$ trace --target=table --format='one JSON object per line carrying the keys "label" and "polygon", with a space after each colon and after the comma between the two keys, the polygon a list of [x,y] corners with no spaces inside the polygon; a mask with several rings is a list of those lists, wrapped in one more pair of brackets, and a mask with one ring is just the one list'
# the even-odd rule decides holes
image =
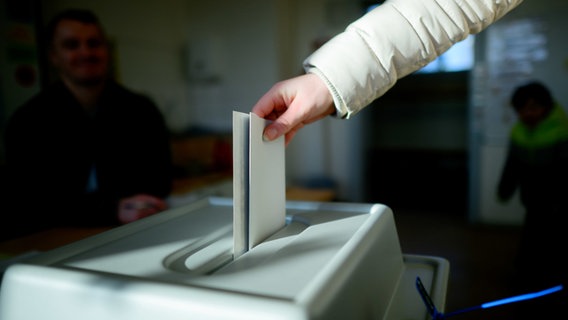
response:
{"label": "table", "polygon": [[[12,258],[26,253],[50,250],[94,235],[110,229],[109,227],[83,228],[70,227],[68,228],[58,228],[40,232],[21,237],[0,242],[0,260]],[[286,199],[297,201],[333,201],[335,197],[335,192],[331,189],[315,189],[296,187],[291,187],[286,190]]]}
{"label": "table", "polygon": [[50,250],[94,235],[110,229],[107,227],[98,227],[96,228],[60,228],[52,229],[12,239],[0,242],[0,260],[12,258],[26,253]]}

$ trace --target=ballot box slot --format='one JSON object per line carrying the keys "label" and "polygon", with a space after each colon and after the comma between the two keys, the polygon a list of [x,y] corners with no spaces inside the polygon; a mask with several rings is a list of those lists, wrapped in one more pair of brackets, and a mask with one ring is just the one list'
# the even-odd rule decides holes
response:
{"label": "ballot box slot", "polygon": [[205,275],[222,266],[231,262],[233,258],[232,253],[232,226],[228,226],[218,230],[207,236],[167,256],[164,260],[164,266],[169,269],[178,272],[189,273],[193,275]]}
{"label": "ballot box slot", "polygon": [[[234,262],[233,247],[232,229],[228,226],[217,231],[208,236],[185,247],[171,254],[164,259],[164,266],[169,269],[178,272],[186,273],[195,276],[201,276],[214,274],[218,270]],[[268,238],[267,241],[277,241],[283,238],[295,237],[309,227],[310,221],[306,218],[289,216],[286,220],[286,225]]]}

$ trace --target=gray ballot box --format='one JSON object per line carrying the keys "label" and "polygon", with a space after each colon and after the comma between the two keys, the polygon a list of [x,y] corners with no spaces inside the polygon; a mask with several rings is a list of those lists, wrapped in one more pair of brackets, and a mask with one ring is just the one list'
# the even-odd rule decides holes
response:
{"label": "gray ballot box", "polygon": [[233,255],[233,202],[231,198],[208,197],[23,260],[9,266],[4,273],[0,289],[0,320],[42,319],[72,320],[221,319],[429,319],[429,314],[415,286],[416,277],[420,278],[438,309],[444,310],[450,263],[445,258],[402,253],[391,208],[381,204],[286,201],[286,225],[254,247],[235,259]]}

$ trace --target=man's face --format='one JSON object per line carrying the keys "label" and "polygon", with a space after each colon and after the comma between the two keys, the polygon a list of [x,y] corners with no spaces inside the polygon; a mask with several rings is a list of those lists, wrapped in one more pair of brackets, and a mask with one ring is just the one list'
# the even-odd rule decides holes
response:
{"label": "man's face", "polygon": [[57,25],[54,36],[50,53],[50,58],[53,65],[58,69],[61,76],[64,80],[69,81],[78,85],[92,85],[101,83],[107,76],[109,60],[109,54],[108,47],[101,29],[96,24],[86,24],[78,21],[70,20],[62,20]]}
{"label": "man's face", "polygon": [[538,103],[533,99],[529,99],[529,101],[521,108],[517,112],[519,118],[527,127],[532,128],[536,127],[547,115],[547,108],[546,108]]}

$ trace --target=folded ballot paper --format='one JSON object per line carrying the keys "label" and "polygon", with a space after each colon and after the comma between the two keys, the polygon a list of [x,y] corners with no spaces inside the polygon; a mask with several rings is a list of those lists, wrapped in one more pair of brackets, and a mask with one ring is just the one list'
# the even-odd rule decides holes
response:
{"label": "folded ballot paper", "polygon": [[264,129],[268,121],[259,117],[253,113],[248,114],[233,111],[233,230],[233,254],[235,258],[257,245],[281,228],[285,226],[286,207],[285,200],[285,145],[283,136],[273,141],[264,141],[262,137]]}

